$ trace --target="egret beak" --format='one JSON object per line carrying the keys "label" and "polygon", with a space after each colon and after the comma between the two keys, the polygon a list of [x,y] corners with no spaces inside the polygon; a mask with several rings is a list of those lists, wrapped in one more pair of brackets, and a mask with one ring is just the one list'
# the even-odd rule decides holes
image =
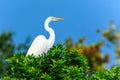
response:
{"label": "egret beak", "polygon": [[59,20],[63,20],[63,18],[54,18],[54,20],[58,21]]}

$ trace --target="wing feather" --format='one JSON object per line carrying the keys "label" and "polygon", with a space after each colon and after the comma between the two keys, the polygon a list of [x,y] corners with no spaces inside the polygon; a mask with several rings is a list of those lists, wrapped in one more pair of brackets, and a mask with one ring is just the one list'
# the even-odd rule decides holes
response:
{"label": "wing feather", "polygon": [[36,56],[41,55],[41,54],[46,52],[47,40],[45,37],[46,36],[40,35],[36,37],[28,50],[27,55],[32,55],[32,54]]}

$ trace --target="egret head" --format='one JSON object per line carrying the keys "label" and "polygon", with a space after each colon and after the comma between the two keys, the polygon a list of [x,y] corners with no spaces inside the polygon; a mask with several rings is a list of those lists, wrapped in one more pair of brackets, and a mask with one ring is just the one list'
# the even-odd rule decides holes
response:
{"label": "egret head", "polygon": [[51,17],[46,18],[50,21],[56,21],[63,20],[63,18]]}

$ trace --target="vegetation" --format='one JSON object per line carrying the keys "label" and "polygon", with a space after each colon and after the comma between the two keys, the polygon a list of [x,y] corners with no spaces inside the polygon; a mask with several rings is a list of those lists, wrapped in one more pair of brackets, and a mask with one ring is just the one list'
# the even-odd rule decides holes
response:
{"label": "vegetation", "polygon": [[10,32],[6,33],[2,33],[4,34],[0,35],[0,74],[1,74],[5,73],[5,69],[7,64],[5,66],[5,61],[3,61],[7,58],[11,57],[13,54],[14,48],[15,48],[12,38],[12,33]]}
{"label": "vegetation", "polygon": [[14,56],[6,60],[10,64],[7,70],[7,72],[3,79],[6,79],[23,80],[21,79],[26,80],[34,79],[39,80],[57,80],[55,79],[63,80],[67,80],[65,79],[72,80],[81,80],[79,79],[86,80],[106,80],[110,79],[111,80],[115,79],[116,80],[120,80],[120,71],[119,73],[120,67],[116,66],[114,67],[110,70],[97,71],[92,74],[88,74],[91,72],[89,72],[90,68],[89,68],[87,59],[85,59],[83,55],[79,54],[75,51],[73,50],[69,52],[64,48],[63,47],[62,45],[58,44],[58,45],[53,47],[48,53],[42,56],[37,57],[37,58],[33,56],[27,56],[27,57],[23,54],[14,54]]}
{"label": "vegetation", "polygon": [[7,61],[10,65],[7,71],[6,77],[5,78],[9,77],[10,78],[16,78],[20,79],[21,78],[29,80],[30,79],[45,79],[49,80],[53,79],[51,80],[59,79],[61,80],[66,79],[64,80],[69,79],[75,79],[86,78],[86,76],[84,75],[86,75],[89,68],[88,65],[87,60],[81,55],[80,55],[75,51],[68,52],[61,46],[63,45],[58,45],[56,46],[55,46],[48,52],[49,53],[42,56],[40,56],[36,58],[34,56],[30,56],[26,57],[22,54],[16,54],[11,58],[7,59]]}
{"label": "vegetation", "polygon": [[102,56],[101,51],[101,47],[103,46],[103,42],[93,43],[95,44],[89,45],[83,45],[83,41],[81,43],[81,40],[86,40],[83,38],[85,37],[81,38],[80,39],[75,45],[74,43],[73,45],[72,40],[70,37],[67,41],[66,39],[65,45],[68,51],[73,50],[77,50],[75,51],[79,52],[77,53],[82,55],[89,60],[88,61],[90,67],[91,73],[95,71],[101,70],[100,71],[105,69],[104,64],[109,62],[109,55],[107,54],[104,56]]}
{"label": "vegetation", "polygon": [[9,64],[6,63],[5,59],[9,58],[13,56],[13,53],[22,51],[25,52],[27,50],[29,41],[29,36],[24,43],[21,43],[17,45],[15,44],[12,38],[13,38],[13,34],[10,30],[9,32],[5,32],[1,33],[0,38],[0,77],[4,74],[6,73],[6,69]]}

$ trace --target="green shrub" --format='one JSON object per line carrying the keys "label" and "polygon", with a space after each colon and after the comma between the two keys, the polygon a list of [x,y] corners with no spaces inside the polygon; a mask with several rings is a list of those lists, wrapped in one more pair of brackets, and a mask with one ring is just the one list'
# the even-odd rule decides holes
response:
{"label": "green shrub", "polygon": [[120,67],[118,66],[113,67],[111,70],[97,71],[92,74],[89,75],[89,69],[88,62],[83,56],[79,54],[75,51],[74,50],[72,51],[67,52],[67,51],[63,46],[59,44],[59,45],[53,47],[48,53],[41,56],[35,58],[32,54],[32,56],[27,56],[27,57],[23,54],[14,54],[14,56],[6,60],[8,62],[9,66],[7,70],[7,71],[6,75],[2,78],[0,79],[9,80],[57,80],[55,79],[64,80],[98,80],[120,80]]}
{"label": "green shrub", "polygon": [[7,59],[8,64],[10,65],[7,70],[7,74],[4,77],[4,79],[10,79],[10,78],[14,80],[17,79],[27,80],[34,79],[51,80],[57,80],[55,79],[64,80],[68,79],[71,80],[86,79],[87,77],[88,69],[89,69],[87,60],[81,55],[76,52],[77,51],[73,51],[67,52],[66,50],[62,45],[58,44],[58,45],[53,47],[48,53],[42,56],[40,56],[36,58],[33,56],[27,56],[27,57],[23,54],[13,54],[15,55],[11,58]]}

